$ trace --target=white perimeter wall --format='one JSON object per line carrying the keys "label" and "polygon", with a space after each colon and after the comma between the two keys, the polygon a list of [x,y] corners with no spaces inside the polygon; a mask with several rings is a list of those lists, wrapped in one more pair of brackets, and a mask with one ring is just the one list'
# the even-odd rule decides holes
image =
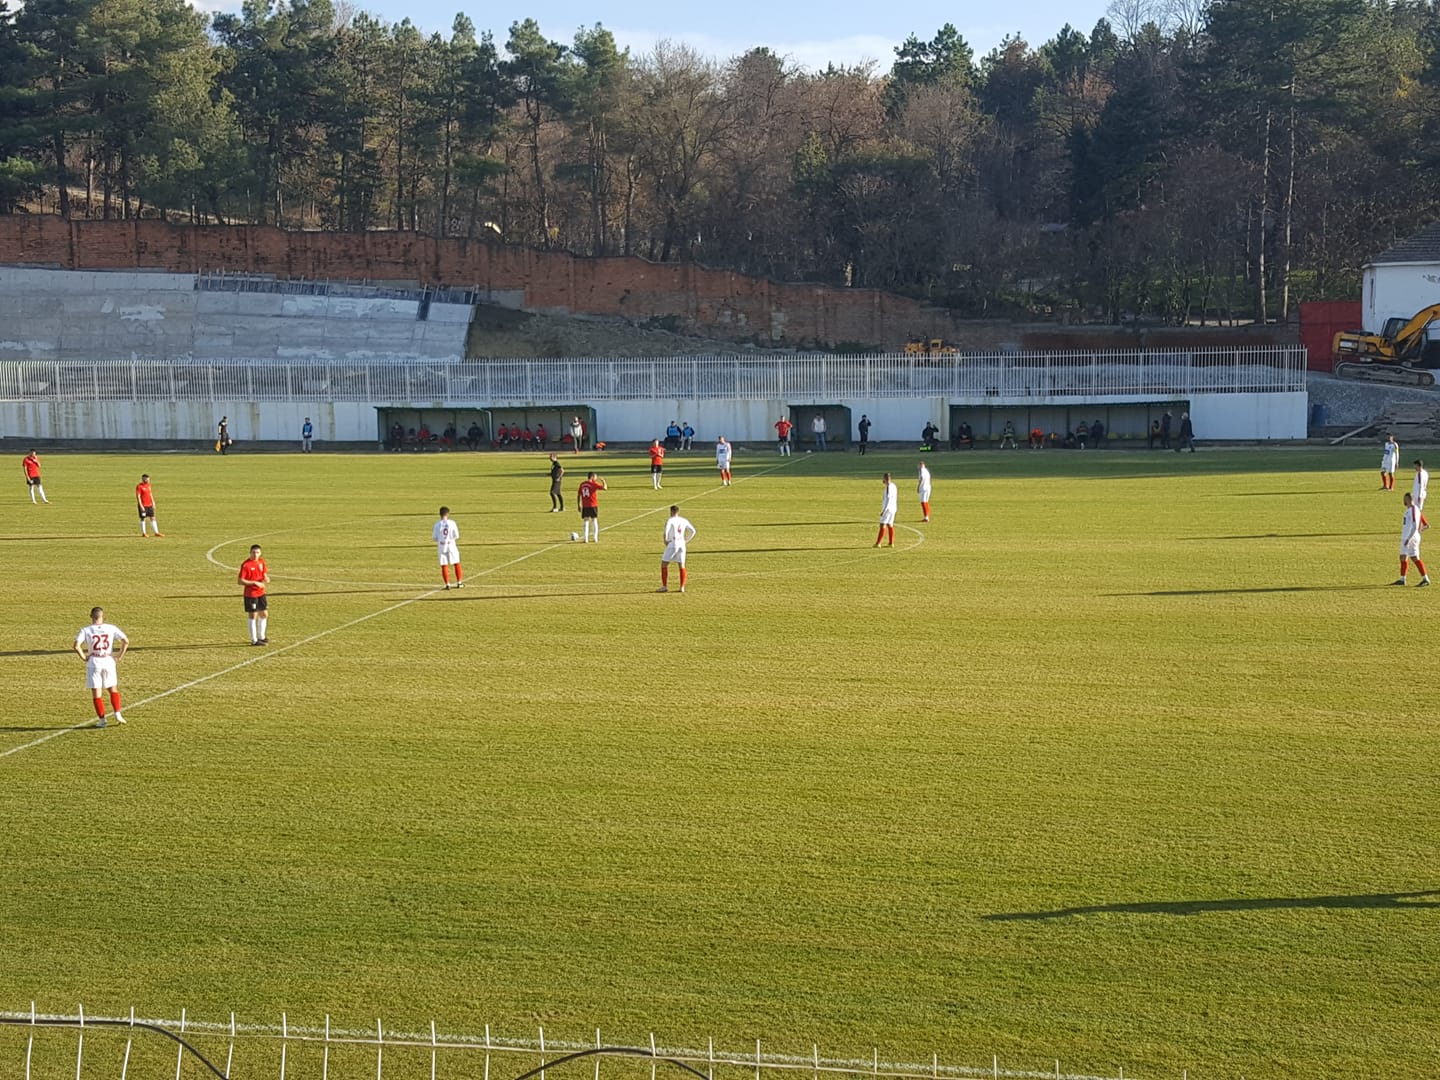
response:
{"label": "white perimeter wall", "polygon": [[[375,442],[379,437],[376,407],[354,403],[302,405],[238,402],[213,403],[181,402],[0,402],[0,436],[36,440],[138,440],[203,444],[213,440],[218,419],[228,415],[230,433],[238,441],[297,441],[304,417],[311,417],[318,441]],[[690,421],[702,444],[722,435],[739,444],[773,441],[775,420],[794,410],[807,439],[809,406],[798,402],[708,400],[599,402],[595,438],[618,442],[639,442],[662,436],[670,419]],[[1203,440],[1252,440],[1305,438],[1308,403],[1306,392],[1259,394],[1200,394],[1189,397],[1196,437]],[[830,437],[856,439],[855,426],[863,412],[872,420],[872,441],[917,441],[926,422],[932,420],[949,439],[948,400],[932,399],[867,399],[813,403],[827,406],[842,405],[851,409],[851,431],[843,434],[830,425]],[[506,408],[507,404],[454,403],[423,408],[432,425],[453,412],[470,412],[484,407]],[[1011,402],[989,399],[986,405],[1046,404],[1051,402]]]}

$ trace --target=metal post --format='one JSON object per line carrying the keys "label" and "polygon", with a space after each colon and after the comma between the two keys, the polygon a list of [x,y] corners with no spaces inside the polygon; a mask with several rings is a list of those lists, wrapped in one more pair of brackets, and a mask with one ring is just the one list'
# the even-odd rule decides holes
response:
{"label": "metal post", "polygon": [[80,1080],[83,1057],[84,1017],[83,1003],[78,1006],[79,1026],[79,1032],[77,1049],[76,1080]]}
{"label": "metal post", "polygon": [[[599,1076],[601,1055],[597,1053],[595,1057],[594,1068],[594,1080],[599,1080]],[[599,1050],[602,1046],[600,1029],[597,1026],[596,1033],[596,1049]]]}
{"label": "metal post", "polygon": [[33,1034],[35,1029],[36,1017],[36,1008],[35,1003],[32,999],[31,1023],[30,1032],[27,1043],[26,1062],[25,1076],[27,1080],[31,1080],[31,1063],[33,1048]]}
{"label": "metal post", "polygon": [[[183,1061],[184,1049],[183,1041],[177,1049],[177,1061],[175,1075],[176,1080],[180,1080],[180,1075]],[[187,1016],[186,1009],[182,1006],[182,1011],[180,1025],[180,1033],[183,1037],[186,1029],[186,1022]]]}
{"label": "metal post", "polygon": [[484,1069],[484,1080],[489,1080],[490,1068],[490,1051],[491,1047],[490,1028],[488,1022],[485,1026],[485,1041],[486,1051]]}
{"label": "metal post", "polygon": [[382,1080],[383,1070],[383,1031],[380,1019],[377,1017],[377,1080]]}
{"label": "metal post", "polygon": [[230,1078],[233,1059],[234,1042],[236,1033],[235,1016],[232,1010],[230,1017],[230,1037],[225,1074],[226,1080]]}
{"label": "metal post", "polygon": [[280,1080],[285,1080],[286,1068],[286,1062],[288,1046],[288,1022],[286,1014],[282,1011],[282,1052],[280,1066]]}
{"label": "metal post", "polygon": [[432,1018],[431,1025],[432,1051],[432,1057],[431,1080],[436,1080],[437,1064],[437,1052],[436,1047],[437,1043],[436,1034],[436,1025]]}
{"label": "metal post", "polygon": [[328,1013],[325,1018],[325,1043],[322,1060],[322,1080],[328,1080],[328,1063],[331,1019]]}
{"label": "metal post", "polygon": [[713,1036],[708,1037],[709,1051],[708,1056],[709,1060],[707,1076],[708,1080],[714,1080],[714,1070],[715,1060],[713,1040]]}
{"label": "metal post", "polygon": [[760,1080],[761,1068],[761,1042],[758,1037],[756,1040],[756,1068],[755,1072],[756,1080]]}
{"label": "metal post", "polygon": [[654,1033],[650,1032],[650,1043],[652,1063],[651,1068],[651,1080],[655,1080],[657,1064],[656,1063],[656,1047]]}
{"label": "metal post", "polygon": [[543,1024],[538,1027],[539,1036],[540,1060],[541,1067],[540,1076],[540,1080],[545,1080],[545,1050]]}

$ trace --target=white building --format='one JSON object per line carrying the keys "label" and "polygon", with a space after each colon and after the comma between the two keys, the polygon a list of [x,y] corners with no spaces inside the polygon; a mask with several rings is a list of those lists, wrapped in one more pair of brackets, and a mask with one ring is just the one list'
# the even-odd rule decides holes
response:
{"label": "white building", "polygon": [[[1363,267],[1362,292],[1362,324],[1365,331],[1375,333],[1382,331],[1387,320],[1394,317],[1408,319],[1427,306],[1440,303],[1440,224],[1435,222],[1376,256]],[[1440,341],[1440,324],[1431,328],[1430,337]]]}

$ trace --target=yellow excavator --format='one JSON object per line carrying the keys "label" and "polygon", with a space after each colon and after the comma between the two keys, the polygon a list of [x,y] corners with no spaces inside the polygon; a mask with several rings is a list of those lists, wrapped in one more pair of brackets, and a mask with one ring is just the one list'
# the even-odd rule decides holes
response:
{"label": "yellow excavator", "polygon": [[958,354],[958,348],[946,342],[942,338],[926,339],[913,337],[905,343],[904,354],[914,356],[954,356]]}
{"label": "yellow excavator", "polygon": [[1388,319],[1379,334],[1368,334],[1362,331],[1341,331],[1333,338],[1334,374],[1340,378],[1422,387],[1434,386],[1436,380],[1431,368],[1440,366],[1440,344],[1430,345],[1426,332],[1440,317],[1440,303],[1424,308],[1408,319],[1397,317]]}

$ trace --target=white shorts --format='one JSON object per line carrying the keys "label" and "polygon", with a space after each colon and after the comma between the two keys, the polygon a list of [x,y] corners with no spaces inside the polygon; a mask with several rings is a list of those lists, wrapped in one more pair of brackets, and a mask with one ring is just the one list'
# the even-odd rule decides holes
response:
{"label": "white shorts", "polygon": [[457,545],[449,544],[438,548],[439,565],[444,566],[458,564],[461,560]]}
{"label": "white shorts", "polygon": [[1400,546],[1400,555],[1417,559],[1420,557],[1420,535],[1418,532],[1407,540],[1402,542]]}
{"label": "white shorts", "polygon": [[881,514],[879,524],[882,526],[893,526],[895,519],[895,511],[888,511]]}
{"label": "white shorts", "polygon": [[920,501],[924,502],[930,500],[931,496],[931,487],[924,487],[919,489],[918,490],[918,496]]}
{"label": "white shorts", "polygon": [[661,557],[662,562],[674,562],[683,567],[685,565],[686,553],[686,546],[672,543],[668,545]]}
{"label": "white shorts", "polygon": [[1381,471],[1387,473],[1395,473],[1398,463],[1398,455],[1394,456],[1387,455],[1382,458]]}
{"label": "white shorts", "polygon": [[86,676],[87,686],[93,690],[108,689],[118,686],[117,670],[114,657],[99,657],[87,659]]}

